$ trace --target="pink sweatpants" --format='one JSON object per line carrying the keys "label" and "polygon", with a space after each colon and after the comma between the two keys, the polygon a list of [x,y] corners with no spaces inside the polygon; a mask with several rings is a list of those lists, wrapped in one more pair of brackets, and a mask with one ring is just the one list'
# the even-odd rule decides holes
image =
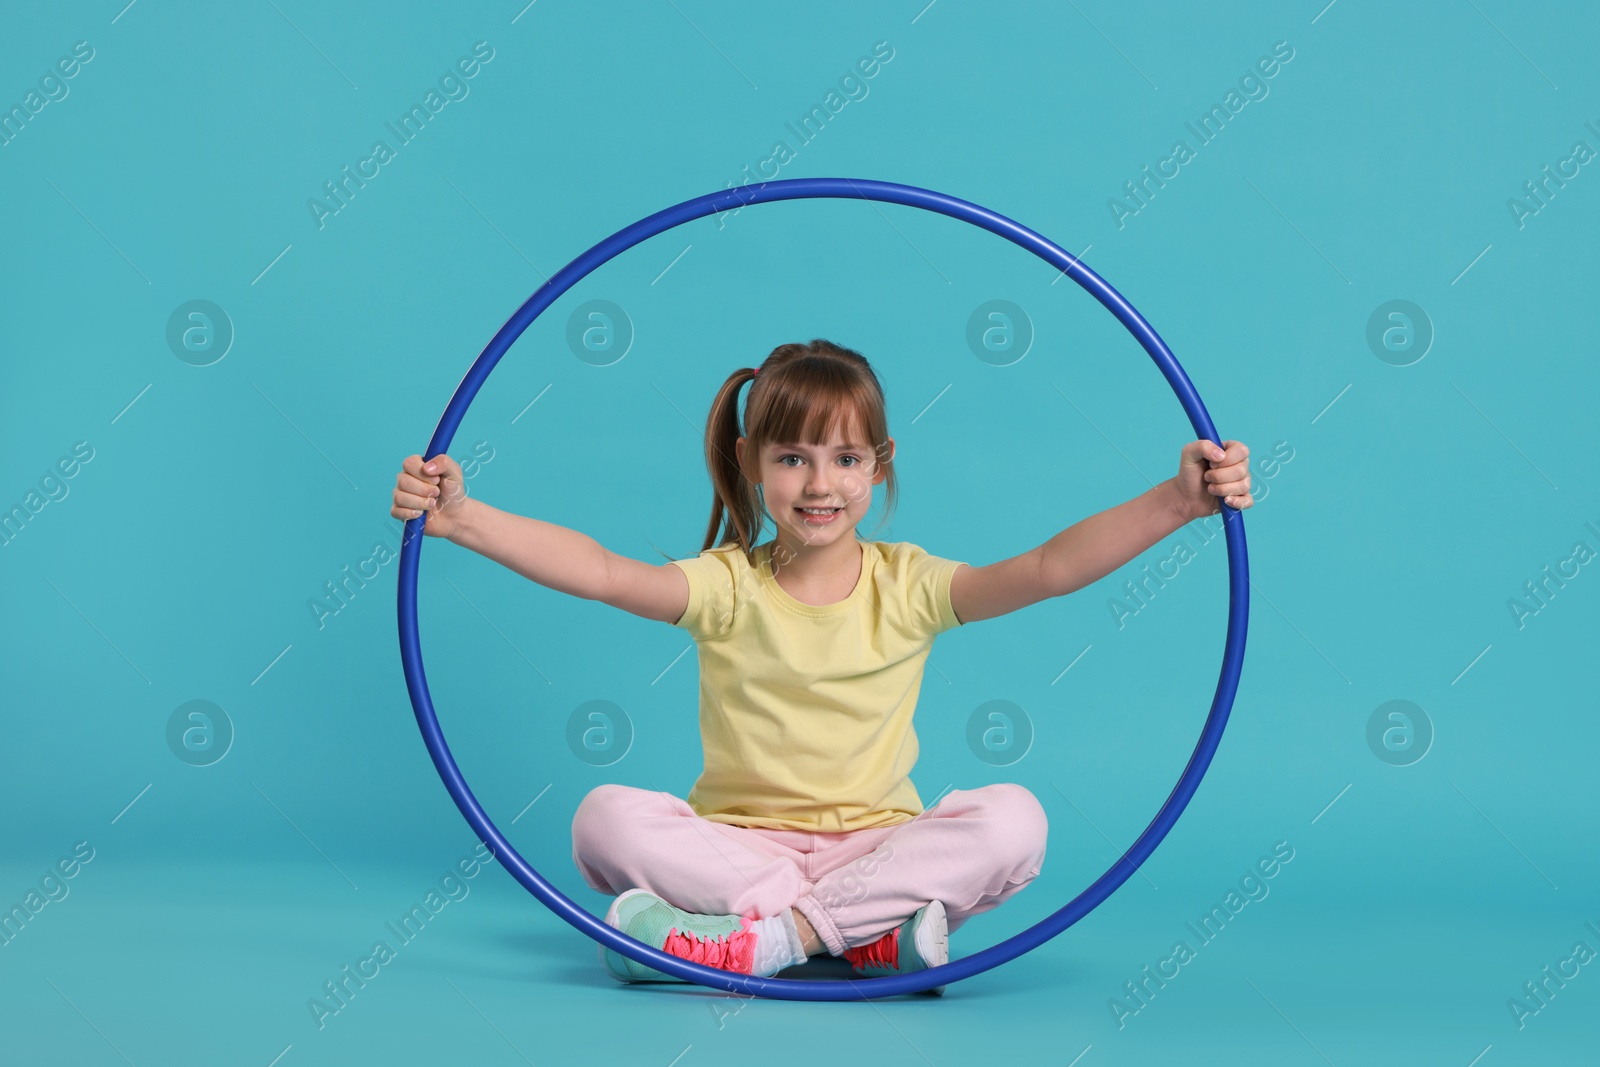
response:
{"label": "pink sweatpants", "polygon": [[1040,873],[1046,846],[1047,820],[1041,804],[1025,787],[1005,782],[970,790],[954,790],[909,821],[889,827],[839,832],[819,832],[736,826],[702,819],[680,798],[667,793],[614,784],[601,785],[587,794],[573,817],[573,860],[589,887],[611,895],[642,887],[685,911],[706,914],[735,914],[755,919],[771,917],[792,906],[807,918],[832,956],[878,939],[936,898],[945,904],[950,930],[1012,897]]}

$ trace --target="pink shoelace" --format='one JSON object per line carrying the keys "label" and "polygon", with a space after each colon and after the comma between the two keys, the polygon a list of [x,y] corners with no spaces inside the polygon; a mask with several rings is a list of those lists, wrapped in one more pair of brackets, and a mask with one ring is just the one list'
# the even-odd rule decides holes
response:
{"label": "pink shoelace", "polygon": [[898,927],[869,945],[845,949],[844,956],[854,967],[861,968],[876,966],[898,970],[898,942],[900,931]]}
{"label": "pink shoelace", "polygon": [[744,919],[740,930],[718,938],[711,938],[679,931],[675,928],[670,931],[663,946],[663,952],[706,966],[747,974],[752,974],[757,935],[749,931],[750,919]]}

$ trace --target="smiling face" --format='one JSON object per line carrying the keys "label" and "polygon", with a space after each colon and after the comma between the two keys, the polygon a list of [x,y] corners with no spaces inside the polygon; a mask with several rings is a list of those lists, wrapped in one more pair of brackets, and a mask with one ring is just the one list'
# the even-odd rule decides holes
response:
{"label": "smiling face", "polygon": [[[748,455],[746,439],[738,439],[739,459],[748,471],[755,463],[754,478],[760,482],[766,506],[777,525],[780,544],[816,547],[853,538],[855,528],[871,507],[874,486],[882,482],[886,475],[865,435],[853,425],[846,429],[831,426],[826,443],[767,443],[758,458]],[[885,459],[893,459],[894,442],[891,436],[884,449]]]}

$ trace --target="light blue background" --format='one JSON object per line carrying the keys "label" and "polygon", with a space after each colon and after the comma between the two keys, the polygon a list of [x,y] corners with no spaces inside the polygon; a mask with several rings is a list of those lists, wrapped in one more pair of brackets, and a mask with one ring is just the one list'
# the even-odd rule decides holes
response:
{"label": "light blue background", "polygon": [[[0,903],[18,903],[60,855],[88,840],[95,857],[0,953],[1,1060],[46,1063],[802,1063],[837,1054],[879,1062],[1501,1064],[1573,1062],[1595,1055],[1600,977],[1586,967],[1520,1030],[1506,1002],[1598,927],[1594,568],[1585,567],[1520,629],[1506,602],[1581,540],[1600,550],[1594,411],[1598,192],[1590,164],[1520,229],[1506,203],[1600,124],[1594,16],[1573,3],[1525,13],[1509,3],[1140,5],[812,4],[790,10],[717,3],[205,6],[114,2],[8,13],[0,44],[0,104],[13,105],[80,39],[95,56],[0,152],[7,253],[0,259],[1,507],[16,506],[79,440],[95,455],[0,553],[7,674],[0,787]],[[1247,513],[1255,606],[1240,696],[1211,772],[1169,839],[1109,903],[1038,951],[947,993],[865,1006],[738,1001],[699,987],[619,987],[600,970],[593,945],[491,869],[320,1030],[305,1004],[477,844],[431,771],[399,671],[392,562],[320,629],[308,601],[394,535],[387,508],[399,461],[423,448],[456,383],[496,329],[546,277],[604,236],[655,210],[737,181],[782,139],[798,150],[779,177],[856,176],[928,187],[989,206],[1079,253],[1143,312],[1184,363],[1224,437],[1293,450]],[[699,434],[717,384],[783,342],[825,337],[867,354],[887,387],[904,497],[883,536],[978,565],[1015,554],[1174,473],[1189,423],[1139,346],[1086,294],[1010,244],[937,215],[862,201],[770,204],[666,233],[605,266],[561,299],[510,351],[467,416],[451,454],[493,449],[470,489],[500,507],[570,526],[642,560],[696,553],[710,505]],[[1003,780],[1028,785],[1052,819],[1041,879],[952,938],[964,955],[1039,922],[1097,877],[1146,825],[1189,756],[1215,684],[1226,605],[1226,560],[1217,540],[1120,630],[1106,601],[1177,536],[1092,588],[939,639],[918,710],[922,796]],[[419,597],[430,682],[449,739],[478,796],[536,868],[599,914],[570,860],[570,818],[585,791],[608,780],[684,793],[699,770],[694,657],[682,632],[536,586],[480,557],[429,539]],[[1270,887],[1121,1029],[1107,1004],[1280,840],[1296,850]],[[480,40],[495,58],[322,229],[306,205]],[[1119,230],[1107,205],[1280,40],[1295,54],[1226,128]],[[591,298],[620,304],[637,333],[626,359],[596,367],[567,348],[566,317]],[[595,698],[621,705],[636,735],[624,760],[597,769],[566,748],[568,714]],[[168,716],[194,698],[224,707],[237,734],[221,762],[193,768],[167,748]],[[995,298],[1021,305],[1037,334],[1025,359],[997,368],[966,347],[967,316]],[[1420,763],[1391,767],[1366,746],[1367,718],[1392,698],[1421,705],[1437,735]],[[1019,763],[994,768],[966,747],[967,717],[996,698],[1024,708],[1036,738]],[[1366,345],[1368,316],[1395,298],[1422,306],[1437,336],[1419,363],[1392,367]],[[237,335],[221,361],[195,368],[167,348],[168,316],[197,298],[223,307]],[[882,40],[895,54],[809,145],[787,130]]]}

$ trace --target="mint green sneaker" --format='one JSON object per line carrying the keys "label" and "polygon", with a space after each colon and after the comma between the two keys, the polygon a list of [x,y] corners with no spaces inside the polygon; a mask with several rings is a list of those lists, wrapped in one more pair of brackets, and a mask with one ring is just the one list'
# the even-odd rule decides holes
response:
{"label": "mint green sneaker", "polygon": [[[947,915],[942,901],[935,900],[916,912],[910,919],[870,944],[846,949],[844,955],[858,974],[871,977],[910,973],[945,964],[949,960]],[[942,995],[946,989],[943,984],[925,991],[932,995]]]}
{"label": "mint green sneaker", "polygon": [[[683,911],[644,889],[635,888],[616,896],[605,917],[605,922],[623,933],[659,950],[695,963],[745,974],[752,974],[757,935],[748,929],[752,922],[737,915],[704,915]],[[600,960],[612,976],[623,982],[682,980],[637,962],[601,944]]]}

